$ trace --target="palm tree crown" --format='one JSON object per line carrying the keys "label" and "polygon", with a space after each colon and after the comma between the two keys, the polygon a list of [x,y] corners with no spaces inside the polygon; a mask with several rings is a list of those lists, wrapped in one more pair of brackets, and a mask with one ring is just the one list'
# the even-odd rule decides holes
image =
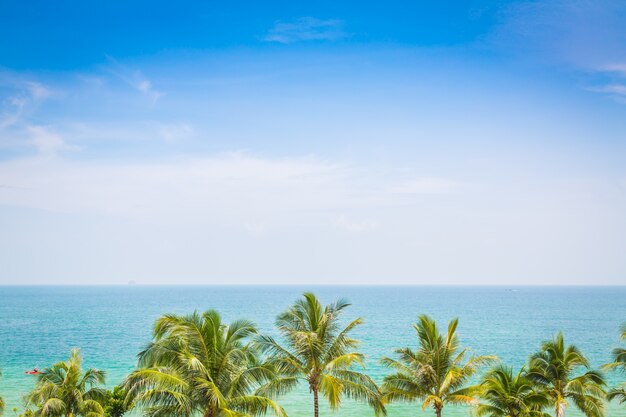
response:
{"label": "palm tree crown", "polygon": [[318,395],[325,397],[333,410],[340,406],[342,396],[365,401],[379,414],[385,414],[380,392],[374,381],[364,374],[355,370],[354,365],[363,366],[363,355],[355,351],[358,341],[350,337],[350,333],[364,322],[359,317],[342,328],[339,322],[340,314],[349,304],[342,300],[323,307],[313,293],[305,293],[302,299],[295,302],[293,306],[278,316],[276,325],[285,342],[283,347],[271,336],[260,336],[257,340],[262,349],[271,356],[283,375],[282,380],[276,383],[274,387],[277,391],[284,392],[293,388],[301,380],[305,381],[313,395],[315,417],[319,415]]}
{"label": "palm tree crown", "polygon": [[107,392],[106,399],[104,405],[105,413],[106,417],[123,417],[127,412],[131,410],[131,404],[126,402],[126,397],[127,393],[119,386],[115,386],[113,390]]}
{"label": "palm tree crown", "polygon": [[[544,341],[539,352],[531,356],[528,377],[540,386],[548,394],[555,409],[555,417],[563,417],[569,400],[584,414],[588,417],[604,417],[604,401],[605,393],[603,389],[604,381],[602,374],[597,371],[590,370],[589,362],[579,349],[573,345],[565,346],[563,334],[558,332],[552,341]],[[575,372],[581,368],[587,370],[582,374],[575,376]]]}
{"label": "palm tree crown", "polygon": [[414,326],[419,342],[419,348],[415,351],[407,347],[395,351],[399,359],[383,358],[383,363],[397,372],[384,378],[383,389],[386,398],[390,401],[403,401],[412,402],[418,400],[423,401],[422,408],[433,407],[437,416],[440,416],[445,403],[458,404],[468,404],[476,402],[471,393],[475,392],[475,387],[464,387],[468,380],[477,370],[480,366],[496,358],[489,356],[473,356],[466,360],[468,349],[460,349],[456,330],[459,322],[456,318],[450,322],[445,336],[440,334],[435,322],[428,316],[422,314]]}
{"label": "palm tree crown", "polygon": [[123,386],[127,393],[127,402],[133,402],[142,407],[145,415],[152,417],[180,417],[200,414],[205,417],[247,416],[260,415],[272,411],[278,416],[285,416],[284,410],[270,398],[259,393],[263,385],[276,378],[272,367],[260,360],[257,351],[249,342],[250,337],[256,333],[256,328],[251,322],[244,320],[233,321],[230,325],[223,324],[217,311],[210,310],[200,314],[196,312],[188,316],[166,315],[157,320],[154,330],[154,340],[139,355],[139,368],[128,376]]}
{"label": "palm tree crown", "polygon": [[523,367],[518,373],[514,374],[512,368],[499,365],[485,375],[480,386],[480,396],[482,400],[475,411],[478,417],[550,417],[541,410],[549,404],[549,399],[545,393],[538,391],[532,382],[525,375]]}
{"label": "palm tree crown", "polygon": [[72,417],[76,416],[89,417],[104,417],[104,411],[101,404],[106,395],[106,391],[97,385],[104,384],[105,378],[104,371],[90,368],[83,372],[82,365],[82,357],[78,349],[72,349],[68,360],[59,362],[48,369],[44,369],[40,375],[33,391],[26,397],[27,405],[35,407],[34,416],[39,417]]}

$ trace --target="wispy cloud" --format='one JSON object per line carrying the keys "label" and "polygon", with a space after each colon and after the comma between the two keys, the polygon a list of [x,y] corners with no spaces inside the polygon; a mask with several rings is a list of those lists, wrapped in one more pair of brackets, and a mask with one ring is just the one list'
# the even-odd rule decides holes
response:
{"label": "wispy cloud", "polygon": [[625,102],[626,98],[626,84],[608,84],[603,86],[595,87],[590,87],[586,89],[589,91],[606,94],[621,102]]}
{"label": "wispy cloud", "polygon": [[20,118],[23,113],[24,106],[26,105],[26,100],[21,97],[17,96],[13,96],[6,99],[3,104],[2,112],[0,116],[0,130],[16,124],[20,119]]}
{"label": "wispy cloud", "polygon": [[6,82],[11,93],[0,102],[0,129],[2,129],[19,124],[23,119],[24,115],[34,107],[52,95],[52,90],[47,86],[41,83],[33,81],[11,80]]}
{"label": "wispy cloud", "polygon": [[451,192],[456,186],[454,182],[442,179],[426,178],[391,186],[392,180],[381,181],[364,173],[352,165],[341,161],[329,161],[307,156],[297,156],[281,158],[260,157],[240,152],[214,154],[201,157],[183,156],[163,161],[123,162],[91,161],[83,163],[62,157],[49,158],[57,153],[76,149],[64,141],[62,136],[49,128],[30,126],[29,130],[34,145],[39,151],[39,156],[0,162],[0,176],[6,183],[33,190],[29,195],[16,195],[17,201],[8,195],[0,196],[0,204],[28,205],[35,208],[73,212],[84,210],[132,216],[170,215],[175,212],[182,216],[215,214],[224,218],[237,218],[236,222],[249,231],[258,233],[270,226],[264,215],[304,212],[335,213],[329,217],[334,228],[357,232],[376,229],[378,225],[373,216],[345,211],[393,205],[405,200],[396,194],[434,194]]}
{"label": "wispy cloud", "polygon": [[9,95],[1,101],[0,110],[0,137],[5,147],[23,148],[27,147],[36,150],[37,154],[48,157],[54,156],[61,151],[78,149],[67,144],[59,133],[55,132],[52,126],[44,126],[37,123],[37,108],[46,100],[59,92],[38,81],[17,79],[9,77],[3,80],[4,87],[8,87]]}
{"label": "wispy cloud", "polygon": [[186,123],[167,123],[169,124],[158,123],[155,127],[158,135],[163,139],[168,142],[173,142],[184,139],[194,134],[194,130],[192,126]]}
{"label": "wispy cloud", "polygon": [[30,137],[29,141],[38,151],[41,155],[48,156],[55,156],[58,152],[68,150],[77,150],[77,147],[68,145],[62,137],[57,133],[48,128],[50,127],[29,125],[25,127],[27,132]]}
{"label": "wispy cloud", "polygon": [[524,58],[537,58],[555,60],[580,68],[591,69],[614,62],[618,59],[624,58],[626,51],[626,34],[623,29],[623,23],[626,16],[626,3],[620,0],[595,1],[583,0],[548,0],[546,1],[520,1],[511,3],[504,7],[500,14],[501,22],[491,34],[490,40],[513,53],[532,54]]}
{"label": "wispy cloud", "polygon": [[626,77],[626,64],[612,64],[602,67],[598,68],[598,70],[604,72],[615,73],[623,76]]}
{"label": "wispy cloud", "polygon": [[24,83],[24,84],[30,95],[34,101],[41,101],[51,96],[52,92],[50,88],[38,82],[28,81]]}
{"label": "wispy cloud", "polygon": [[114,58],[110,56],[106,56],[110,64],[109,71],[125,83],[137,91],[149,98],[153,105],[165,94],[155,89],[151,81],[144,76],[141,71],[132,69],[122,64]]}
{"label": "wispy cloud", "polygon": [[598,75],[599,80],[595,82],[597,85],[587,88],[587,90],[608,95],[618,101],[626,104],[626,64],[609,64],[611,65],[602,66],[595,69],[596,76]]}
{"label": "wispy cloud", "polygon": [[[211,213],[229,219],[233,218],[248,229],[260,229],[249,220],[274,211],[324,209],[345,201],[348,185],[341,181],[346,167],[309,158],[261,158],[239,153],[227,153],[203,157],[173,158],[166,162],[118,163],[94,162],[82,163],[61,158],[34,157],[17,159],[0,163],[0,176],[6,184],[34,190],[30,193],[0,194],[0,204],[15,204],[48,210],[70,212],[84,211],[133,216],[168,216],[175,212],[182,216],[197,215],[203,217]],[[67,146],[59,136],[43,129],[31,128],[41,152],[52,153]]]}
{"label": "wispy cloud", "polygon": [[424,178],[419,178],[408,181],[405,181],[395,185],[391,188],[391,192],[395,194],[446,194],[455,191],[458,187],[458,183],[447,179],[439,178],[428,177]]}
{"label": "wispy cloud", "polygon": [[370,219],[359,219],[349,218],[344,215],[340,215],[333,219],[332,223],[334,227],[346,231],[354,233],[361,233],[365,232],[372,231],[378,228],[378,222],[374,220]]}
{"label": "wispy cloud", "polygon": [[[545,1],[520,1],[511,3],[502,8],[500,15],[500,22],[486,38],[491,45],[508,54],[519,55],[526,62],[537,61],[566,68],[576,72],[586,90],[614,96],[621,96],[614,87],[614,81],[606,78],[619,77],[626,80],[626,31],[624,31],[624,22],[626,18],[626,2],[618,0],[597,1],[581,0],[549,0]],[[586,88],[590,84],[602,87]]]}
{"label": "wispy cloud", "polygon": [[332,41],[341,39],[347,36],[343,29],[343,21],[334,19],[322,20],[312,17],[303,17],[294,21],[288,22],[276,22],[273,28],[271,28],[263,40],[270,42],[276,42],[286,44],[304,41],[314,41],[318,40]]}
{"label": "wispy cloud", "polygon": [[267,229],[267,225],[265,223],[261,222],[245,222],[243,225],[244,230],[248,232],[253,235],[261,235],[265,233]]}

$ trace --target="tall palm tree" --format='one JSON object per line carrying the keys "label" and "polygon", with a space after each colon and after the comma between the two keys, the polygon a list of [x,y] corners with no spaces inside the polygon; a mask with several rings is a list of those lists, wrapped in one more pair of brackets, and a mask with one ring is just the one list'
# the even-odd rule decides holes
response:
{"label": "tall palm tree", "polygon": [[[551,402],[554,406],[556,417],[564,417],[566,408],[569,400],[587,417],[604,417],[604,404],[605,392],[603,388],[605,384],[601,373],[590,369],[589,362],[579,349],[573,345],[565,346],[563,335],[560,331],[552,340],[543,342],[540,351],[531,356],[528,377],[536,383],[549,395]],[[585,372],[577,375],[576,371],[582,368]]]}
{"label": "tall palm tree", "polygon": [[72,349],[68,360],[59,362],[44,370],[39,376],[34,390],[26,396],[27,407],[35,407],[34,417],[73,417],[77,416],[88,417],[104,417],[104,410],[101,404],[106,395],[106,391],[97,385],[104,384],[105,378],[104,371],[91,368],[83,372],[82,365],[82,357],[78,349]]}
{"label": "tall palm tree", "polygon": [[[626,373],[626,349],[619,347],[613,350],[612,354],[613,358],[613,362],[605,365],[605,369],[612,370],[620,370]],[[626,382],[619,387],[613,388],[608,392],[607,397],[610,401],[616,399],[622,404],[626,403]],[[626,342],[626,322],[621,327],[621,340]]]}
{"label": "tall palm tree", "polygon": [[282,379],[269,388],[282,392],[292,389],[301,381],[307,384],[313,396],[314,416],[319,417],[319,394],[326,399],[333,410],[338,408],[344,395],[349,398],[366,401],[378,415],[386,414],[380,391],[374,381],[365,374],[355,370],[355,366],[363,367],[364,356],[355,350],[359,342],[351,337],[350,333],[364,322],[359,317],[343,327],[339,324],[341,314],[349,305],[344,299],[323,307],[314,294],[305,292],[302,299],[297,300],[291,307],[277,317],[276,326],[285,341],[283,346],[273,338],[265,335],[257,337],[257,343],[272,359],[274,363],[283,375]]}
{"label": "tall palm tree", "polygon": [[207,417],[256,416],[270,411],[280,417],[285,416],[284,410],[269,397],[260,393],[262,387],[277,377],[272,367],[259,359],[258,352],[250,343],[250,337],[257,333],[255,326],[247,320],[234,321],[229,325],[222,323],[220,316],[216,311],[210,310],[200,314],[196,312],[187,316],[165,315],[157,320],[154,329],[154,339],[139,355],[139,368],[130,374],[124,382],[124,388],[127,392],[126,402],[141,405],[144,414],[150,417],[187,417],[197,414]]}
{"label": "tall palm tree", "polygon": [[480,387],[480,396],[482,400],[475,410],[478,417],[548,417],[550,416],[541,410],[549,404],[549,398],[544,392],[537,390],[532,381],[526,377],[524,367],[515,375],[512,368],[503,365],[499,365],[487,373],[483,378]]}
{"label": "tall palm tree", "polygon": [[382,363],[397,372],[385,377],[382,388],[386,399],[391,402],[396,401],[413,402],[417,400],[422,401],[422,408],[433,407],[437,417],[440,417],[445,404],[471,404],[477,402],[473,396],[477,387],[466,387],[468,380],[477,370],[480,366],[496,359],[491,356],[473,356],[465,360],[468,353],[468,348],[460,349],[456,330],[459,322],[456,318],[450,322],[445,336],[440,334],[434,320],[425,315],[421,315],[414,327],[418,337],[419,348],[414,351],[408,347],[395,350],[399,359],[383,358]]}

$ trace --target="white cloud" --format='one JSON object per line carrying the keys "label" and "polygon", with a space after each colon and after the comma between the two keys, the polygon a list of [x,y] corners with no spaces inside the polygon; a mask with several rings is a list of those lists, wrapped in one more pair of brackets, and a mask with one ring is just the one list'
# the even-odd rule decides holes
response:
{"label": "white cloud", "polygon": [[265,41],[282,43],[286,44],[303,41],[311,41],[320,40],[333,41],[346,37],[346,33],[343,30],[343,22],[335,19],[323,20],[311,17],[303,17],[291,22],[277,22],[264,38]]}
{"label": "white cloud", "polygon": [[107,56],[107,58],[110,63],[109,71],[114,75],[131,87],[147,97],[150,98],[152,104],[154,104],[165,94],[156,90],[151,81],[146,78],[140,70],[133,70],[123,65],[115,59],[113,57]]}
{"label": "white cloud", "polygon": [[267,228],[266,224],[262,222],[247,222],[243,225],[245,230],[252,234],[256,235],[260,235],[266,232]]}
{"label": "white cloud", "polygon": [[332,223],[336,228],[350,232],[357,233],[361,233],[365,232],[372,231],[378,228],[378,222],[374,220],[370,219],[356,220],[358,219],[349,218],[344,215],[341,215],[333,219]]}
{"label": "white cloud", "polygon": [[10,80],[8,84],[12,93],[0,103],[0,129],[4,129],[10,127],[20,124],[23,120],[26,114],[43,101],[52,95],[52,90],[43,84],[34,81]]}
{"label": "white cloud", "polygon": [[626,96],[626,84],[612,84],[599,87],[595,87],[589,88],[589,91],[604,93],[612,95],[621,96]]}
{"label": "white cloud", "polygon": [[52,130],[51,126],[42,126],[32,123],[39,105],[57,93],[48,86],[36,81],[9,78],[5,83],[11,93],[2,102],[0,109],[0,138],[2,145],[20,149],[26,147],[35,148],[40,155],[51,156],[62,150],[76,149],[67,145],[60,135]]}
{"label": "white cloud", "polygon": [[489,38],[492,42],[514,53],[524,53],[527,60],[538,55],[543,59],[564,63],[586,70],[608,65],[618,59],[626,58],[626,34],[623,29],[623,20],[626,16],[626,3],[619,0],[598,1],[578,0],[548,0],[546,1],[520,1],[506,5],[500,13],[501,21]]}
{"label": "white cloud", "polygon": [[419,178],[397,184],[391,188],[391,192],[397,194],[446,194],[455,191],[458,187],[458,183],[447,179],[430,177]]}
{"label": "white cloud", "polygon": [[164,161],[118,162],[69,160],[57,155],[61,152],[76,149],[65,142],[62,137],[46,127],[29,126],[33,144],[42,156],[10,160],[0,163],[0,178],[3,183],[32,191],[21,193],[4,193],[0,195],[0,205],[15,205],[62,212],[92,212],[125,216],[151,218],[174,215],[179,218],[215,216],[243,226],[247,231],[259,234],[272,227],[272,218],[293,212],[336,212],[331,218],[333,227],[355,232],[368,231],[378,227],[378,223],[369,216],[362,216],[352,211],[377,207],[386,207],[405,202],[398,194],[437,194],[452,192],[457,186],[455,182],[434,178],[424,178],[392,185],[394,180],[382,181],[346,163],[327,161],[309,157],[264,158],[239,152],[216,154],[204,157],[186,157],[170,158]]}
{"label": "white cloud", "polygon": [[184,123],[172,123],[166,124],[158,123],[156,126],[156,130],[159,136],[163,139],[168,142],[173,142],[187,138],[194,134],[194,130],[190,124]]}
{"label": "white cloud", "polygon": [[10,97],[5,100],[5,104],[3,107],[2,112],[0,116],[0,129],[4,129],[11,126],[17,124],[20,119],[23,112],[23,109],[26,104],[26,100],[20,97]]}
{"label": "white cloud", "polygon": [[41,101],[51,96],[52,92],[50,88],[38,82],[29,81],[24,83],[26,87],[34,101]]}
{"label": "white cloud", "polygon": [[[259,214],[294,210],[323,209],[346,201],[348,185],[342,182],[346,167],[309,158],[264,159],[239,153],[229,153],[203,158],[177,158],[166,162],[116,163],[79,162],[55,158],[28,158],[11,160],[0,164],[0,177],[3,183],[31,190],[26,193],[3,193],[0,197],[0,204],[25,206],[63,212],[93,212],[129,216],[158,217],[174,213],[179,217],[217,215],[244,224],[246,220]],[[41,153],[48,155],[68,147],[60,137],[42,128],[33,127],[34,140]],[[248,229],[260,230],[255,226]]]}
{"label": "white cloud", "polygon": [[55,156],[59,151],[68,150],[77,150],[78,148],[66,144],[62,137],[58,134],[50,130],[49,127],[29,125],[26,129],[30,137],[29,142],[36,148],[40,154],[47,156]]}
{"label": "white cloud", "polygon": [[599,75],[607,76],[603,78],[608,78],[608,83],[600,86],[589,87],[588,90],[591,91],[609,95],[619,101],[623,102],[626,96],[626,64],[610,64],[612,65],[601,66],[595,70]]}
{"label": "white cloud", "polygon": [[[435,282],[462,283],[474,276],[480,283],[523,282],[531,277],[535,283],[589,282],[599,263],[610,277],[623,277],[624,259],[621,251],[626,233],[623,175],[615,185],[601,178],[586,185],[576,178],[567,183],[550,181],[535,172],[517,177],[504,175],[474,192],[452,193],[445,199],[430,194],[458,188],[457,182],[429,176],[403,182],[392,176],[407,174],[396,167],[383,172],[312,157],[267,158],[239,152],[144,161],[81,160],[42,156],[0,161],[0,209],[4,219],[0,242],[12,251],[3,251],[1,281],[21,280],[38,283],[44,272],[76,283],[92,278],[102,283],[133,279],[154,283],[177,282],[288,283],[297,278],[301,282],[346,283],[422,283]],[[34,254],[45,254],[45,262],[27,262]],[[417,200],[391,192],[422,193]],[[78,258],[84,267],[67,272]],[[60,144],[53,138],[48,143],[53,149]]]}
{"label": "white cloud", "polygon": [[626,76],[626,64],[612,64],[608,65],[597,68],[598,71],[603,72],[609,72],[616,73],[621,75]]}
{"label": "white cloud", "polygon": [[[548,0],[546,1],[524,1],[514,2],[503,7],[500,14],[501,21],[486,38],[491,45],[507,54],[519,55],[525,62],[537,61],[543,64],[547,62],[568,68],[577,72],[579,77],[584,79],[583,85],[596,84],[607,85],[615,80],[605,80],[611,76],[626,77],[626,33],[623,28],[626,17],[626,2],[618,0],[599,1],[577,0]],[[586,88],[587,90],[615,96],[616,92],[609,84],[606,88]]]}
{"label": "white cloud", "polygon": [[138,143],[151,143],[157,140],[172,144],[190,139],[197,139],[197,130],[191,123],[174,121],[166,122],[151,120],[129,120],[119,121],[105,120],[98,122],[82,122],[68,121],[62,124],[58,123],[56,127],[67,141],[73,143],[79,143],[86,148],[96,143],[104,143],[108,145]]}

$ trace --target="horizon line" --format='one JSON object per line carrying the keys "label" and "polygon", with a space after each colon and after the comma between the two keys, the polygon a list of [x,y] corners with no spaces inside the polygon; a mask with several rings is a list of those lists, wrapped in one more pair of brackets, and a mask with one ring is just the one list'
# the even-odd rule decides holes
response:
{"label": "horizon line", "polygon": [[492,287],[496,288],[535,287],[624,287],[626,288],[626,284],[483,284],[479,283],[475,284],[370,284],[353,284],[349,283],[341,284],[313,284],[309,283],[297,284],[261,283],[222,284],[218,283],[181,283],[173,284],[151,283],[132,283],[120,284],[110,283],[76,284],[53,283],[45,284],[38,283],[30,284],[0,284],[0,288],[3,287]]}

